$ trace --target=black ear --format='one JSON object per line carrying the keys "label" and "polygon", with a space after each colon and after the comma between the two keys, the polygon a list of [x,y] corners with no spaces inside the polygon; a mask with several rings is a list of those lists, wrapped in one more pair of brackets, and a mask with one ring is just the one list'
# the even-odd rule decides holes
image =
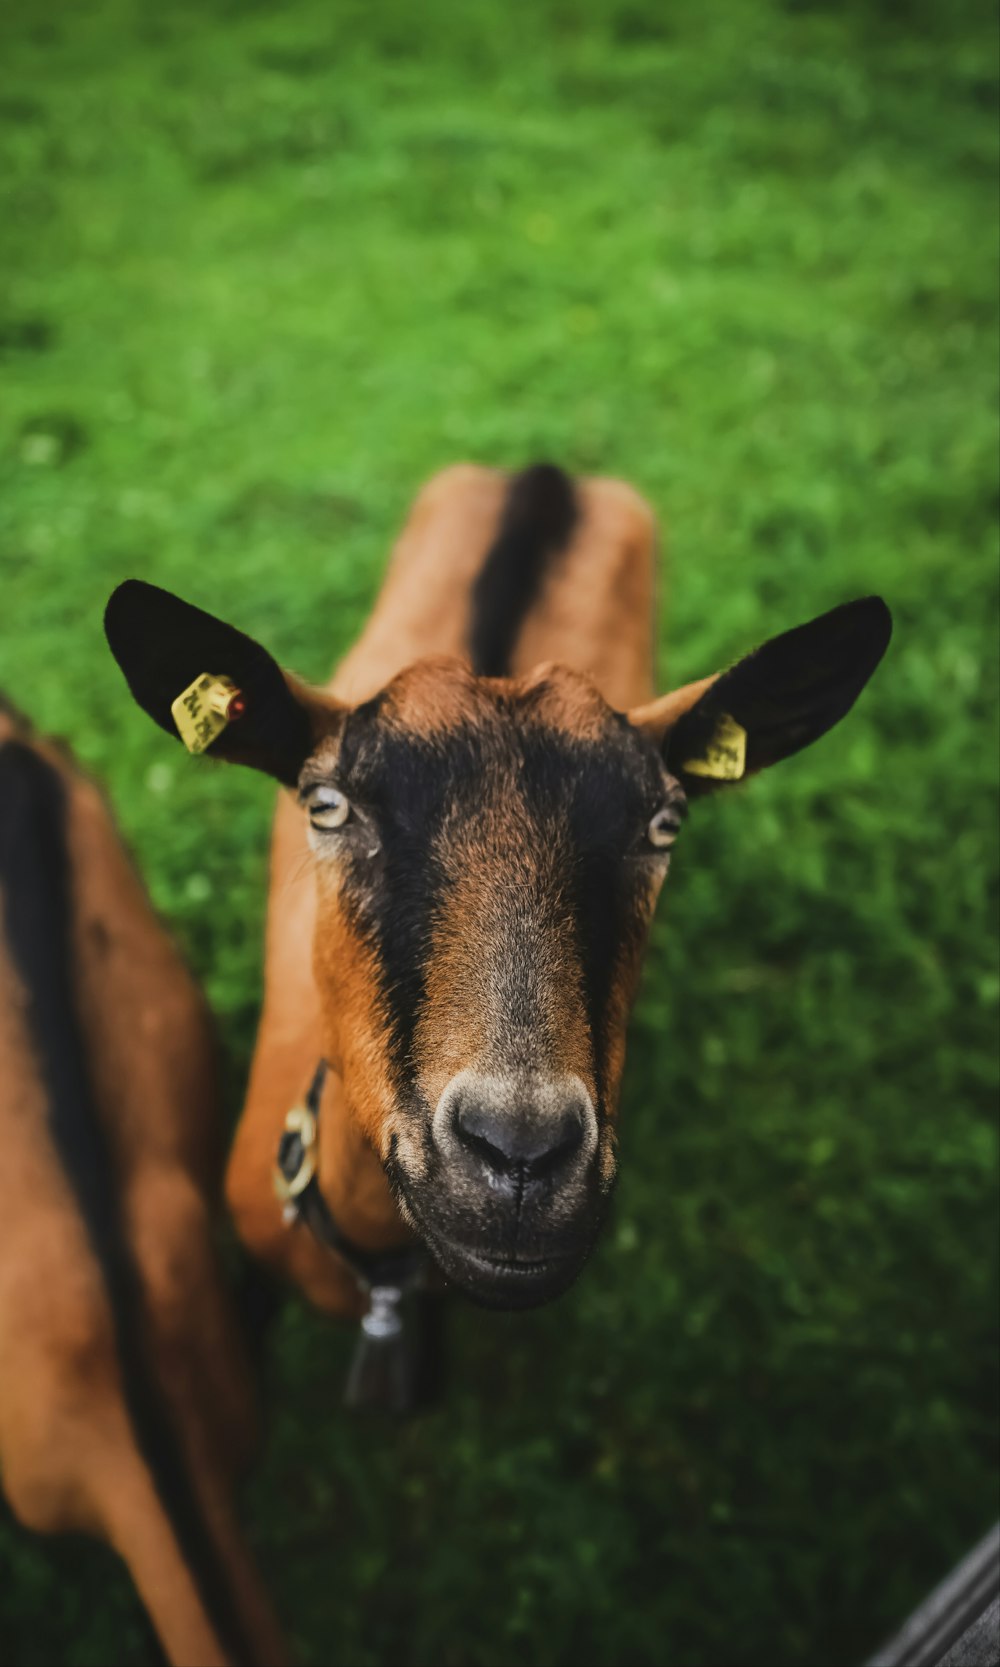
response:
{"label": "black ear", "polygon": [[681,780],[691,797],[776,763],[818,739],[848,712],[883,656],[892,634],[891,612],[881,598],[874,596],[850,602],[771,640],[719,676],[664,737],[664,755],[669,770]]}
{"label": "black ear", "polygon": [[108,602],[104,622],[109,645],[138,704],[175,739],[179,733],[171,709],[173,702],[203,674],[230,679],[242,697],[243,712],[209,743],[212,755],[261,769],[292,786],[315,741],[307,700],[298,698],[278,665],[262,646],[236,628],[156,586],[132,578],[119,585]]}

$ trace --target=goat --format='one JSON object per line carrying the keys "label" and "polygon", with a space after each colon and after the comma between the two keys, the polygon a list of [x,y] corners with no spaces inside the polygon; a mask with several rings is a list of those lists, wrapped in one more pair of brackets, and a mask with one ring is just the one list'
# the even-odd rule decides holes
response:
{"label": "goat", "polygon": [[255,1418],[241,1344],[213,1246],[210,1204],[218,1130],[214,1041],[204,1002],[152,908],[97,790],[62,750],[37,738],[11,708],[0,708],[0,1143],[0,1473],[12,1510],[27,1527],[43,1532],[82,1531],[106,1539],[125,1561],[170,1662],[194,1667],[284,1662],[285,1650],[236,1520],[229,1490],[253,1443]]}
{"label": "goat", "polygon": [[[460,464],[436,476],[417,497],[366,630],[324,690],[307,686],[239,630],[155,587],[131,579],[114,591],[105,616],[109,644],[139,705],[173,736],[185,729],[190,748],[269,772],[282,786],[273,833],[263,1009],[245,1104],[228,1167],[227,1197],[243,1242],[328,1312],[358,1313],[371,1261],[422,1240],[449,1281],[486,1306],[525,1307],[557,1296],[577,1277],[603,1222],[616,1170],[615,1124],[629,1013],[651,918],[688,802],[775,763],[820,737],[849,710],[881,658],[892,632],[889,611],[877,596],[851,602],[781,635],[727,669],[655,699],[652,678],[655,521],[647,504],[630,486],[538,465],[517,476]],[[285,1210],[271,1187],[286,1112],[313,1078],[309,1110],[322,1116],[291,1119],[282,1148]],[[312,1232],[288,1231],[301,1191]]]}

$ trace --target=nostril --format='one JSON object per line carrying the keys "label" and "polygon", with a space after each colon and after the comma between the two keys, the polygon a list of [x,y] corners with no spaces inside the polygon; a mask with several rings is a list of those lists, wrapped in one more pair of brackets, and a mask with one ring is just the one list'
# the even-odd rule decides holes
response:
{"label": "nostril", "polygon": [[463,1101],[456,1109],[453,1126],[459,1139],[499,1174],[522,1170],[534,1179],[551,1174],[568,1163],[583,1143],[583,1118],[575,1104],[556,1114],[523,1106],[507,1112],[481,1103]]}
{"label": "nostril", "polygon": [[475,1153],[493,1169],[499,1172],[507,1172],[517,1165],[505,1144],[501,1144],[501,1133],[493,1130],[491,1118],[476,1107],[462,1107],[457,1111],[454,1121],[454,1129],[462,1144]]}
{"label": "nostril", "polygon": [[548,1173],[564,1165],[573,1157],[582,1145],[583,1135],[583,1121],[577,1112],[566,1112],[560,1120],[559,1128],[547,1149],[538,1153],[532,1164],[533,1172],[538,1175]]}

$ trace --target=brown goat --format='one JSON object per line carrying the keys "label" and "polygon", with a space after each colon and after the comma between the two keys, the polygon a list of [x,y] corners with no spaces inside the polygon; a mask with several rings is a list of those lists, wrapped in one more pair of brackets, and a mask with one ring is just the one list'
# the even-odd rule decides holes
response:
{"label": "brown goat", "polygon": [[107,1540],[126,1562],[170,1662],[201,1667],[285,1661],[284,1648],[233,1512],[230,1487],[254,1440],[254,1417],[241,1345],[213,1247],[210,1205],[218,1127],[215,1050],[205,1004],[149,903],[100,795],[62,751],[33,737],[26,723],[4,707],[0,712],[0,1348],[0,1472],[14,1514],[37,1531],[81,1530]]}
{"label": "brown goat", "polygon": [[[119,587],[106,613],[109,642],[140,705],[174,735],[177,699],[208,673],[216,710],[188,744],[269,772],[282,783],[272,850],[264,1006],[247,1098],[228,1171],[227,1196],[244,1242],[328,1311],[358,1311],[357,1257],[330,1255],[339,1234],[368,1257],[422,1239],[450,1281],[487,1305],[523,1306],[553,1297],[575,1278],[597,1235],[615,1175],[615,1121],[629,1013],[650,920],[688,800],[780,760],[822,735],[848,711],[885,651],[892,624],[880,598],[850,603],[775,639],[730,669],[654,700],[652,681],[654,521],[646,502],[622,482],[570,479],[545,464],[516,477],[464,464],[435,477],[416,501],[367,629],[324,691],[283,673],[259,645],[214,617],[136,580]],[[312,1092],[322,1137],[290,1179],[315,1191],[309,1233],[289,1230],[271,1180],[286,1112],[303,1094],[321,1056],[331,1067]]]}

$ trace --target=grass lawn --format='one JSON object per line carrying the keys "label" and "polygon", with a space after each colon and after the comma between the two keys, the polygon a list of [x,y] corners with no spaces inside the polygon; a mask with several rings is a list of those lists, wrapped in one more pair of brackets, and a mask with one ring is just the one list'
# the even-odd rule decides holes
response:
{"label": "grass lawn", "polygon": [[[322,676],[365,619],[393,533],[422,478],[460,456],[512,466],[540,457],[633,479],[650,497],[670,534],[660,645],[664,686],[703,674],[765,637],[853,595],[881,590],[897,618],[891,653],[852,718],[808,754],[690,818],[660,914],[634,1025],[623,1112],[623,1178],[607,1239],[574,1292],[552,1309],[512,1318],[455,1306],[451,1387],[443,1407],[397,1429],[348,1419],[337,1404],[351,1338],[290,1300],[271,1335],[266,1370],[267,1440],[245,1500],[249,1530],[303,1664],[497,1666],[586,1662],[613,1667],[843,1667],[863,1656],[997,1514],[995,1161],[996,1019],[996,45],[991,6],[914,0],[487,0],[96,3],[6,1],[0,42],[0,685],[103,778],[156,897],[206,983],[226,1036],[235,1111],[258,1008],[269,784],[191,763],[132,706],[100,635],[105,597],[129,573],[165,584],[244,625],[305,675]],[[148,1662],[151,1643],[126,1578],[103,1548],[33,1539],[0,1514],[0,1656],[19,1665]]]}

